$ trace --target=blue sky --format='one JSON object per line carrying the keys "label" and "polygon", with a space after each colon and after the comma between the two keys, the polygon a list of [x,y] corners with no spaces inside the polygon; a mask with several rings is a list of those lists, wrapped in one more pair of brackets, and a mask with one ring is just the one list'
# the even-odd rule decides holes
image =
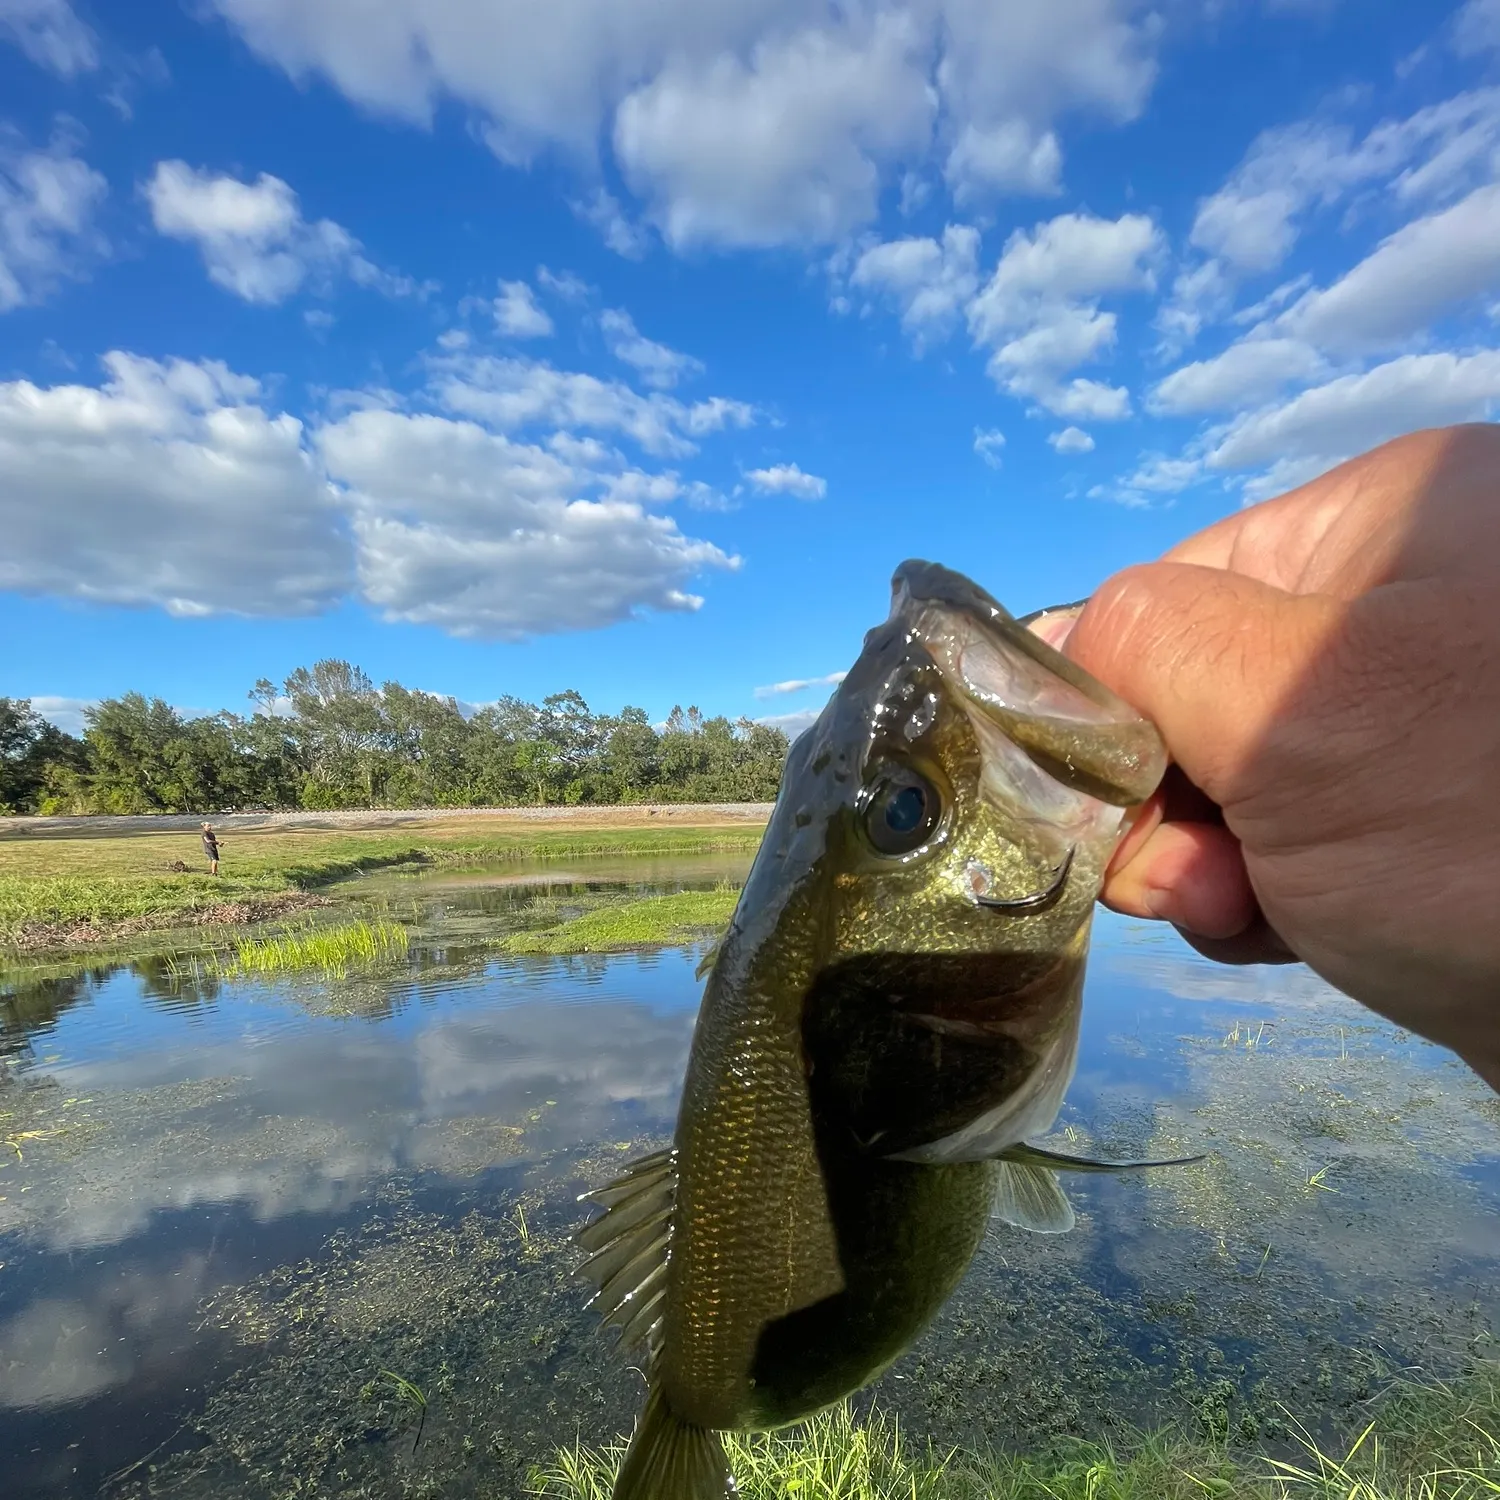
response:
{"label": "blue sky", "polygon": [[889,571],[905,556],[928,556],[969,572],[1017,611],[1072,597],[1199,526],[1406,429],[1491,416],[1500,402],[1500,0],[1158,0],[718,0],[211,0],[70,8],[66,0],[0,0],[0,694],[27,696],[70,727],[83,703],[136,687],[193,711],[243,707],[250,684],[326,655],[470,703],[577,687],[597,708],[805,714],[884,612]]}

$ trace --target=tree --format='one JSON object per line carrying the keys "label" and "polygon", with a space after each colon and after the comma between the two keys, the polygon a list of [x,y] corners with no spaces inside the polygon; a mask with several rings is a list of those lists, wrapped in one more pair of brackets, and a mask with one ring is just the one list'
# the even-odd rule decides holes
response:
{"label": "tree", "polygon": [[45,794],[49,777],[83,768],[84,748],[81,741],[57,728],[33,709],[31,700],[0,697],[0,813],[37,811]]}
{"label": "tree", "polygon": [[91,798],[98,811],[116,813],[179,811],[181,789],[177,777],[176,745],[184,733],[184,720],[164,700],[130,692],[117,699],[106,699],[85,711],[89,771],[88,781]]}
{"label": "tree", "polygon": [[745,719],[705,718],[698,707],[675,707],[659,733],[641,707],[625,707],[617,717],[595,713],[577,690],[563,690],[535,705],[508,694],[468,717],[454,699],[387,682],[378,691],[361,668],[328,658],[290,673],[280,689],[262,677],[249,694],[254,709],[248,717],[228,712],[188,720],[162,700],[131,692],[88,709],[86,737],[75,741],[35,714],[27,700],[0,699],[0,807],[62,812],[206,812],[246,807],[459,806],[662,800],[765,800],[775,795],[788,745],[784,734]]}
{"label": "tree", "polygon": [[283,693],[289,702],[295,742],[307,768],[302,797],[304,805],[322,807],[373,805],[377,800],[382,760],[389,739],[380,696],[364,671],[340,659],[323,659],[308,668],[298,668],[284,680]]}
{"label": "tree", "polygon": [[604,761],[617,786],[621,801],[639,801],[649,798],[660,776],[660,740],[644,709],[626,706],[611,727],[604,749]]}

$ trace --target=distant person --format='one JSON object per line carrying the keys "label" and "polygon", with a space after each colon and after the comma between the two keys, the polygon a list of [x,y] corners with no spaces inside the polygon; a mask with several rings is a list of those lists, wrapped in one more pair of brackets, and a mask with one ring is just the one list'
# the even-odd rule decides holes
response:
{"label": "distant person", "polygon": [[1177,768],[1123,845],[1105,882],[1103,901],[1118,911],[1172,922],[1204,954],[1229,963],[1303,960],[1335,986],[1398,1023],[1452,1048],[1498,1090],[1500,1083],[1500,654],[1500,426],[1479,424],[1402,437],[1278,498],[1239,511],[1174,547],[1160,561],[1124,570],[1097,589],[1065,644],[1068,653],[1158,724]]}
{"label": "distant person", "polygon": [[205,821],[202,825],[202,842],[204,853],[209,862],[211,875],[217,876],[219,872],[219,847],[215,832],[209,823]]}

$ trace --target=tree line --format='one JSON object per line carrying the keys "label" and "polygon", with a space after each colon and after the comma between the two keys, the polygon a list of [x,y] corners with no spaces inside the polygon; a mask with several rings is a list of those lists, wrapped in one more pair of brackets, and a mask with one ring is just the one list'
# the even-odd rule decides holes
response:
{"label": "tree line", "polygon": [[625,707],[616,715],[595,713],[576,690],[552,694],[538,705],[507,696],[466,716],[454,699],[386,683],[378,689],[363,670],[337,659],[294,671],[279,688],[262,678],[249,695],[253,710],[187,719],[162,700],[131,692],[87,708],[83,736],[68,735],[35,712],[29,700],[0,697],[0,812],[58,814],[532,805],[589,803],[767,801],[774,797],[789,744],[783,732],[743,718],[703,717],[696,707],[676,708],[659,729],[641,708]]}

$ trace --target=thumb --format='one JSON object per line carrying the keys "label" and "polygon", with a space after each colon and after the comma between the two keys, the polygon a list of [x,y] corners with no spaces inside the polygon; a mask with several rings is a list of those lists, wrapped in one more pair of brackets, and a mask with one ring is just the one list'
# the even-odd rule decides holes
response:
{"label": "thumb", "polygon": [[1221,806],[1234,801],[1248,765],[1287,705],[1302,691],[1343,610],[1336,602],[1316,595],[1291,594],[1249,577],[1217,568],[1175,563],[1155,563],[1129,568],[1109,579],[1093,594],[1067,639],[1066,653],[1158,726],[1171,756],[1194,784]]}

